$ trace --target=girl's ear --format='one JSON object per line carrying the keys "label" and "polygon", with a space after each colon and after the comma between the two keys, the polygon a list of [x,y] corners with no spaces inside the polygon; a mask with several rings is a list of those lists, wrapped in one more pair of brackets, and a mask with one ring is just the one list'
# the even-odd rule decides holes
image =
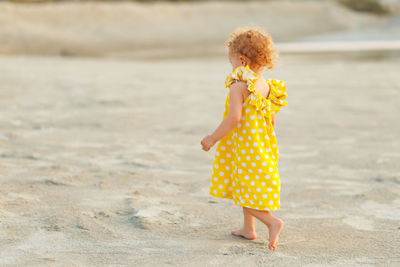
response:
{"label": "girl's ear", "polygon": [[247,65],[247,58],[243,56],[240,56],[239,58],[241,61],[243,65]]}
{"label": "girl's ear", "polygon": [[245,60],[243,56],[240,56],[239,58],[242,64],[245,65]]}

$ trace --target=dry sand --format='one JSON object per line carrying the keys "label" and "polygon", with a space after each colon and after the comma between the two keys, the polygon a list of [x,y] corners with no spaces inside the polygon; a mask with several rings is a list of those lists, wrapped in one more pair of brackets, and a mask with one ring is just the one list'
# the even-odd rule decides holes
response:
{"label": "dry sand", "polygon": [[[274,214],[286,221],[276,253],[268,251],[265,243],[268,237],[267,227],[256,221],[258,240],[250,241],[232,236],[229,231],[242,225],[242,211],[231,200],[212,198],[208,193],[214,149],[207,153],[201,150],[200,139],[213,131],[220,121],[227,91],[222,84],[231,68],[225,56],[210,56],[221,52],[215,49],[207,58],[178,58],[161,61],[163,51],[150,58],[146,52],[133,49],[128,52],[153,60],[131,60],[112,58],[107,54],[112,48],[87,42],[107,58],[3,55],[0,59],[0,266],[400,266],[400,252],[400,129],[399,120],[400,104],[399,51],[382,51],[378,53],[284,54],[277,71],[266,75],[288,81],[288,104],[277,117],[276,126],[280,156],[279,168],[282,182],[281,209]],[[8,24],[1,23],[0,46],[4,48],[4,40],[14,41],[11,54],[56,54],[62,46],[36,33],[39,28],[47,34],[52,27],[43,22],[41,29],[27,14],[18,15],[20,34],[7,39],[7,29],[14,29]],[[71,23],[71,36],[85,40],[74,48],[77,56],[84,50],[80,45],[89,40],[91,35],[78,35],[90,30],[87,25],[77,32],[76,24]],[[349,17],[356,17],[363,23],[381,23],[385,18],[371,19],[366,15],[349,13]],[[218,25],[222,41],[226,30],[232,30],[228,19],[227,25]],[[103,31],[102,38],[119,26],[119,22]],[[58,18],[63,17],[49,8],[44,14]],[[0,21],[4,18],[13,13],[0,12]],[[175,29],[178,19],[165,26]],[[119,44],[117,30],[111,40]],[[196,23],[189,20],[187,28],[194,27]],[[119,8],[130,10],[125,2]],[[0,8],[11,8],[2,2]],[[161,16],[160,22],[169,21]],[[23,50],[27,47],[40,50]],[[44,40],[40,46],[36,40]],[[109,25],[110,19],[101,26]]]}
{"label": "dry sand", "polygon": [[0,265],[117,266],[148,266],[156,264],[178,266],[216,265],[223,266],[264,266],[268,264],[275,266],[399,266],[400,174],[399,168],[400,152],[398,115],[400,96],[400,82],[398,74],[400,59],[349,61],[285,57],[279,71],[269,75],[288,81],[288,106],[278,115],[276,127],[281,157],[279,164],[282,182],[282,209],[275,213],[286,222],[276,253],[268,252],[264,243],[268,237],[267,228],[257,221],[258,240],[247,241],[230,235],[230,230],[240,227],[242,220],[241,210],[230,201],[207,196],[214,148],[207,153],[201,150],[200,139],[216,127],[222,115],[226,89],[222,87],[225,74],[230,70],[226,58],[150,62],[83,59],[20,57],[0,58],[1,117],[0,246]]}

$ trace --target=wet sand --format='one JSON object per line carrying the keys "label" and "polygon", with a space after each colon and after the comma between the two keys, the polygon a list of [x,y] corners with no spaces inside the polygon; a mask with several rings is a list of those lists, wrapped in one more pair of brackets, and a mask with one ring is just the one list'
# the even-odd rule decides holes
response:
{"label": "wet sand", "polygon": [[306,57],[284,55],[277,71],[266,76],[287,80],[288,104],[277,117],[276,126],[280,156],[279,168],[282,182],[281,210],[274,213],[286,222],[277,251],[273,253],[267,250],[268,228],[256,221],[258,240],[248,241],[231,235],[230,231],[241,226],[242,212],[231,200],[211,198],[208,192],[214,148],[207,153],[201,150],[200,139],[215,129],[222,117],[224,100],[227,92],[222,83],[231,68],[224,56],[207,59],[194,58],[154,61],[131,61],[112,59],[0,56],[0,105],[2,109],[0,116],[0,173],[0,265],[7,266],[173,266],[267,266],[399,266],[400,229],[400,173],[399,169],[400,149],[398,116],[400,99],[399,57],[344,60],[322,56]]}

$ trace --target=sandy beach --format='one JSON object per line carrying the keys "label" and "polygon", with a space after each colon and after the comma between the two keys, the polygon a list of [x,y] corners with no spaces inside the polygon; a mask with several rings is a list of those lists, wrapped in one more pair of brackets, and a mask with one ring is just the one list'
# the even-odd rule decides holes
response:
{"label": "sandy beach", "polygon": [[[275,213],[286,222],[276,252],[267,251],[268,228],[256,220],[257,239],[251,242],[229,234],[242,225],[242,210],[227,199],[218,199],[208,195],[215,146],[208,153],[201,150],[200,139],[217,127],[222,117],[227,88],[223,88],[226,75],[232,70],[222,48],[223,34],[232,27],[228,22],[220,37],[210,40],[221,47],[200,58],[196,52],[183,56],[168,51],[168,56],[150,56],[138,48],[116,55],[109,46],[96,46],[101,55],[84,54],[71,46],[73,56],[60,53],[62,47],[18,50],[23,43],[16,34],[12,39],[15,50],[0,55],[0,266],[400,266],[400,56],[396,51],[329,53],[283,53],[276,71],[264,75],[287,81],[288,106],[282,109],[275,122],[280,154],[281,209]],[[370,18],[370,15],[349,14],[366,25],[380,26],[393,18]],[[318,39],[315,34],[303,34],[299,40]],[[277,37],[284,42],[297,38],[290,34]],[[347,25],[342,36],[355,29]],[[5,41],[5,28],[0,36]]]}

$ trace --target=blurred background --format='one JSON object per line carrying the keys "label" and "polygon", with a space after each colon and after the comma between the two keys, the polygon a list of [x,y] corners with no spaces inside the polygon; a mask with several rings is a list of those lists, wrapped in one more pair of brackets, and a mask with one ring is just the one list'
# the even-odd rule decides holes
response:
{"label": "blurred background", "polygon": [[[0,2],[0,17],[2,24],[0,31],[0,54],[23,54],[102,57],[141,58],[171,58],[193,56],[199,57],[220,55],[226,53],[221,44],[237,25],[260,26],[267,30],[281,46],[282,52],[297,51],[351,49],[355,50],[366,49],[397,49],[400,32],[400,1],[392,0],[336,0],[240,1],[72,1],[52,1],[15,0]],[[382,41],[378,43],[358,44],[348,43],[350,41]],[[344,49],[338,42],[347,41],[348,46]],[[312,42],[314,45],[299,45],[298,42]],[[324,48],[315,46],[324,41]]]}
{"label": "blurred background", "polygon": [[[0,266],[374,266],[400,266],[400,138],[400,0],[147,1],[55,1],[13,0],[0,3]],[[276,253],[267,251],[268,229],[256,220],[257,240],[249,241],[231,235],[231,231],[242,226],[242,210],[229,199],[219,199],[208,196],[215,146],[207,153],[201,150],[200,139],[214,131],[221,121],[228,91],[224,87],[225,78],[232,70],[224,43],[231,32],[241,26],[260,26],[270,33],[280,53],[280,60],[275,71],[265,72],[265,77],[287,81],[288,104],[277,115],[275,127],[280,154],[281,210],[274,213],[285,222]]]}

